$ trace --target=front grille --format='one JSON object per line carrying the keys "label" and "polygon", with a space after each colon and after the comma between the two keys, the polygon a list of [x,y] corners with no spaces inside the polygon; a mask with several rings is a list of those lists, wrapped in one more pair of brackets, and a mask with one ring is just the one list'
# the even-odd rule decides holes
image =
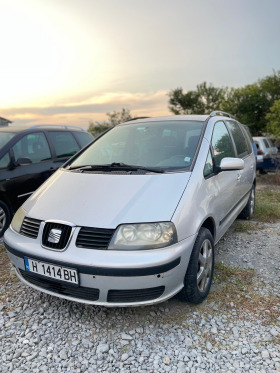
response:
{"label": "front grille", "polygon": [[76,242],[76,247],[95,249],[107,249],[108,246],[112,236],[114,232],[114,229],[91,228],[89,227],[82,227],[79,232]]}
{"label": "front grille", "polygon": [[129,303],[153,300],[159,297],[164,293],[165,287],[163,286],[158,286],[160,287],[148,288],[144,289],[124,290],[109,290],[107,298],[107,301],[113,303]]}
{"label": "front grille", "polygon": [[66,283],[57,282],[53,280],[47,278],[43,278],[26,271],[19,269],[20,273],[24,279],[28,282],[41,288],[61,295],[65,295],[80,299],[91,301],[95,301],[99,299],[99,289],[77,286]]}
{"label": "front grille", "polygon": [[[65,248],[69,240],[71,234],[72,228],[71,226],[65,225],[64,224],[48,222],[45,225],[42,238],[42,242],[44,246],[48,248],[57,250],[61,250]],[[52,240],[54,239],[55,241]]]}
{"label": "front grille", "polygon": [[39,220],[34,219],[26,217],[25,217],[21,226],[20,230],[20,234],[24,235],[31,238],[36,239],[38,236],[38,234],[40,226],[41,221]]}

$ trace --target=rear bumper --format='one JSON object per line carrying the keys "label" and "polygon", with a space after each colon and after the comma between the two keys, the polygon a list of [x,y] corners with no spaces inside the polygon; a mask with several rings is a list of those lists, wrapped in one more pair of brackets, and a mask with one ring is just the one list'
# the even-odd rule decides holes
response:
{"label": "rear bumper", "polygon": [[[93,304],[105,306],[137,306],[148,305],[162,302],[172,297],[182,289],[185,275],[196,236],[192,236],[176,244],[164,249],[135,251],[118,251],[81,249],[73,245],[63,252],[56,252],[42,248],[38,241],[18,234],[9,228],[5,235],[4,241],[10,260],[15,266],[17,275],[22,282],[36,289],[51,295],[70,300],[88,304]],[[72,268],[78,270],[79,282],[79,287],[68,283],[61,283],[47,277],[35,274],[26,270],[24,261],[24,257],[26,257],[53,264]]]}

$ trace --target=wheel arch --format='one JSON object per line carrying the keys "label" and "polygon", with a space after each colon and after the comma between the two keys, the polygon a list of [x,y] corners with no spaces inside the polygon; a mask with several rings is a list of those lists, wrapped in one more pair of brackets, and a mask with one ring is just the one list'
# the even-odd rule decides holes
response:
{"label": "wheel arch", "polygon": [[212,217],[208,217],[201,225],[199,229],[201,229],[203,227],[208,229],[212,235],[214,241],[215,243],[216,233],[216,227],[214,219]]}
{"label": "wheel arch", "polygon": [[9,208],[11,215],[13,212],[12,205],[9,199],[5,194],[6,193],[0,192],[0,201],[4,202],[7,206]]}

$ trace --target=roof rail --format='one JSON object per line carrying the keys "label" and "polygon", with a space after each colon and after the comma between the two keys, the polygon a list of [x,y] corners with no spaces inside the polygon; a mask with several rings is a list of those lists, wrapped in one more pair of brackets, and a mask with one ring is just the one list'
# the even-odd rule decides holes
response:
{"label": "roof rail", "polygon": [[86,131],[83,128],[76,126],[63,125],[49,124],[37,124],[39,125],[34,125],[28,128],[32,129],[44,127],[52,127],[56,128],[73,129],[77,129],[81,131]]}
{"label": "roof rail", "polygon": [[222,115],[227,116],[234,119],[236,118],[232,115],[226,112],[222,111],[213,111],[212,113],[211,111],[210,117],[213,117],[218,115]]}
{"label": "roof rail", "polygon": [[142,119],[151,118],[149,117],[136,117],[126,120],[126,122],[135,120]]}

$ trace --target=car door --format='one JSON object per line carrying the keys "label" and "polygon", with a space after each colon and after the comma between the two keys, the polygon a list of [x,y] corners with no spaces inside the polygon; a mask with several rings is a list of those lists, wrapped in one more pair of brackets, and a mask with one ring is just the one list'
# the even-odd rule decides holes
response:
{"label": "car door", "polygon": [[80,150],[80,146],[77,141],[74,137],[72,133],[68,131],[48,130],[47,133],[48,139],[51,146],[52,152],[54,155],[54,159],[53,166],[54,170],[58,169],[61,166],[73,155]]}
{"label": "car door", "polygon": [[[226,126],[223,121],[217,121],[214,126],[211,143],[211,151],[213,158],[213,165],[214,171],[211,180],[211,192],[216,196],[213,200],[213,208],[217,227],[217,236],[221,236],[232,222],[232,214],[238,202],[239,197],[237,190],[239,171],[234,170],[224,171],[217,171],[223,158],[230,157],[236,157],[234,146],[230,135]],[[209,164],[207,173],[209,174]],[[206,165],[210,162],[208,161]]]}
{"label": "car door", "polygon": [[237,190],[239,197],[240,202],[251,190],[254,178],[255,170],[255,158],[252,151],[252,147],[248,144],[244,133],[241,127],[237,121],[231,120],[224,121],[225,122],[232,136],[234,143],[236,149],[237,157],[243,159],[244,163],[244,167],[243,170],[238,171],[238,177]]}
{"label": "car door", "polygon": [[35,132],[23,136],[11,149],[12,165],[9,169],[6,169],[7,178],[2,187],[7,190],[12,199],[12,203],[15,209],[22,204],[51,174],[52,170],[52,160],[49,145],[43,132]]}

